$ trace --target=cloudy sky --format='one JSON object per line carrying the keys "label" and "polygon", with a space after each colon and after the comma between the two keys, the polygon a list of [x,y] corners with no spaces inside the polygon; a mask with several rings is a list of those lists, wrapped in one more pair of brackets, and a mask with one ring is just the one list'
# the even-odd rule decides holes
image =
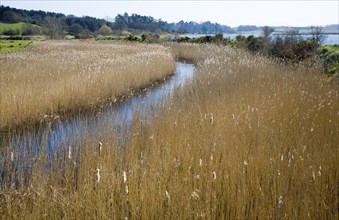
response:
{"label": "cloudy sky", "polygon": [[313,0],[295,1],[291,0],[277,1],[261,0],[263,1],[249,0],[240,0],[236,1],[226,0],[209,1],[205,0],[193,1],[195,0],[183,1],[175,0],[170,1],[164,0],[153,0],[149,1],[141,0],[127,0],[123,1],[113,0],[100,1],[84,0],[38,0],[34,1],[26,0],[1,0],[1,4],[7,6],[23,9],[34,10],[40,10],[54,12],[59,12],[68,15],[72,14],[78,16],[82,16],[86,15],[101,18],[108,16],[113,18],[118,14],[122,14],[126,12],[130,14],[135,13],[150,16],[170,22],[177,22],[181,20],[198,22],[207,21],[216,22],[234,27],[240,25],[256,25],[261,26],[265,25],[276,26],[282,25],[287,26],[305,26],[335,24],[339,24],[339,13],[338,15],[339,4],[339,0]]}

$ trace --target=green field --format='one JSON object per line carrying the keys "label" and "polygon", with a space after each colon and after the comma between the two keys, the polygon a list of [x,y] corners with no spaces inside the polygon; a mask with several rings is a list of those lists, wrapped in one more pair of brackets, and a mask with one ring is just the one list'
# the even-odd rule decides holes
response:
{"label": "green field", "polygon": [[5,53],[18,52],[22,50],[32,43],[32,41],[28,40],[1,40],[0,43],[0,53]]}
{"label": "green field", "polygon": [[4,23],[0,22],[0,33],[1,35],[4,31],[9,30],[20,30],[27,26],[27,23],[20,22],[18,23],[8,24],[10,23]]}
{"label": "green field", "polygon": [[41,31],[41,27],[37,25],[34,25],[22,22],[16,23],[4,23],[0,22],[0,35],[7,31],[19,32],[18,33],[18,35],[21,35],[23,31],[25,31],[28,27],[32,27]]}

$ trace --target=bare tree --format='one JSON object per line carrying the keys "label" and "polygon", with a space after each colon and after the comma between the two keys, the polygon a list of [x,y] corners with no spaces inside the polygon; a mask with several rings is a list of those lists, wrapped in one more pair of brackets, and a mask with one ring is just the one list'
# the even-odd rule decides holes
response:
{"label": "bare tree", "polygon": [[62,22],[58,19],[54,17],[48,16],[45,19],[46,25],[45,25],[47,29],[47,33],[51,39],[59,39],[63,37],[64,35],[63,31]]}
{"label": "bare tree", "polygon": [[289,48],[293,47],[295,45],[302,40],[302,38],[298,30],[292,29],[291,29],[285,32],[285,46]]}
{"label": "bare tree", "polygon": [[123,16],[121,15],[117,15],[115,18],[115,28],[119,30],[121,32],[128,29],[127,26],[127,22]]}
{"label": "bare tree", "polygon": [[271,43],[271,39],[270,35],[274,32],[274,28],[268,26],[264,26],[263,28],[262,26],[263,43],[262,41],[263,45],[263,52],[267,54],[268,54],[271,49],[272,45]]}
{"label": "bare tree", "polygon": [[274,31],[274,28],[268,26],[264,26],[263,28],[262,26],[262,33],[264,38],[268,38]]}
{"label": "bare tree", "polygon": [[311,33],[310,31],[311,37],[311,41],[318,45],[319,47],[324,41],[326,36],[324,35],[324,31],[322,27],[318,26],[316,27],[311,27]]}

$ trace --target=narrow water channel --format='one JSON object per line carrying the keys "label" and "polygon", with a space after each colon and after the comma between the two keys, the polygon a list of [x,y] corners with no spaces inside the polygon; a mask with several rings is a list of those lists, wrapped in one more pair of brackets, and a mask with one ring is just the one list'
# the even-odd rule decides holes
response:
{"label": "narrow water channel", "polygon": [[[59,149],[68,149],[68,146],[74,146],[80,149],[86,136],[91,136],[102,135],[103,128],[108,127],[113,128],[116,136],[128,135],[135,112],[142,118],[151,113],[160,110],[162,103],[172,95],[175,88],[182,87],[192,79],[195,69],[194,65],[181,62],[176,62],[176,67],[175,74],[168,79],[167,81],[149,89],[146,89],[142,92],[136,95],[114,103],[110,106],[103,109],[99,112],[75,117],[67,119],[57,119],[48,125],[38,130],[20,132],[14,133],[7,137],[2,139],[4,143],[0,143],[2,150],[0,164],[0,175],[8,163],[15,163],[17,167],[23,167],[27,166],[27,159],[36,157],[45,154],[50,159],[56,159],[55,157],[65,156]],[[117,146],[123,146],[126,139],[119,139],[120,143],[117,143]],[[147,116],[148,119],[153,117]]]}

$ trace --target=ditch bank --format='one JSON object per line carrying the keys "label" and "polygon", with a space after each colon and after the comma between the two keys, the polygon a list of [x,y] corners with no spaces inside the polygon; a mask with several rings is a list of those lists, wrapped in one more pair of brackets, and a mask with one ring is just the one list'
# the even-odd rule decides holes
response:
{"label": "ditch bank", "polygon": [[14,130],[2,137],[1,149],[2,159],[0,169],[5,169],[7,163],[11,163],[18,167],[27,166],[28,161],[24,158],[31,157],[36,158],[42,156],[47,156],[49,162],[60,158],[57,157],[65,157],[65,152],[69,152],[71,145],[74,151],[79,153],[86,136],[106,135],[103,128],[112,128],[117,138],[117,146],[123,147],[128,140],[128,134],[132,126],[133,119],[136,115],[141,119],[152,120],[152,115],[163,107],[165,101],[169,99],[177,88],[182,88],[192,79],[196,69],[194,65],[180,61],[176,63],[175,73],[163,82],[141,90],[133,95],[121,99],[111,103],[99,110],[89,113],[79,113],[79,115],[66,118],[55,117],[48,123],[38,128],[23,130]]}

